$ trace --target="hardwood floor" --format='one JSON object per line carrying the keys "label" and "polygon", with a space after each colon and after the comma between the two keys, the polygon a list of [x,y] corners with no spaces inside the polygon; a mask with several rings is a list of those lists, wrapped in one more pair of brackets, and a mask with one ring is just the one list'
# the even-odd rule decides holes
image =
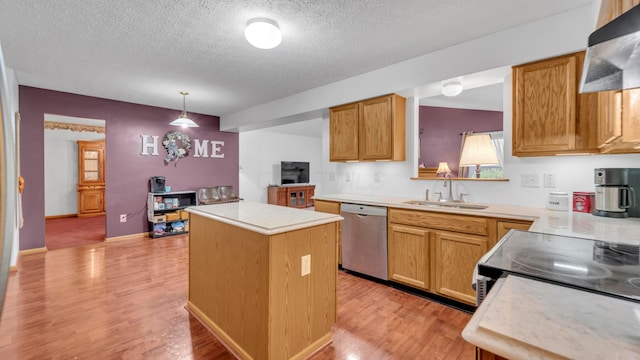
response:
{"label": "hardwood floor", "polygon": [[96,244],[105,241],[105,223],[106,219],[105,215],[90,217],[72,217],[45,219],[45,243],[48,250],[52,250],[76,246]]}
{"label": "hardwood floor", "polygon": [[[147,238],[75,247],[24,256],[20,259],[17,272],[10,274],[4,308],[0,320],[0,359],[233,359],[232,355],[194,318],[183,308],[187,300],[188,262],[188,236],[177,236],[152,240]],[[333,331],[333,343],[314,355],[311,359],[475,359],[475,348],[461,339],[460,332],[472,315],[339,271],[338,322]]]}

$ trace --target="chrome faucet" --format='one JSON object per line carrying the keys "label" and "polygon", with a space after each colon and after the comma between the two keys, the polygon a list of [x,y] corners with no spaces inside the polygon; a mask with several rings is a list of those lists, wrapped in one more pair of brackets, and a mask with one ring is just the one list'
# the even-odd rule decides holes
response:
{"label": "chrome faucet", "polygon": [[[452,190],[452,181],[451,174],[452,173],[448,172],[447,173],[445,176],[444,183],[444,187],[449,187],[448,196],[444,201],[454,201]],[[447,183],[447,179],[448,181],[448,186]]]}

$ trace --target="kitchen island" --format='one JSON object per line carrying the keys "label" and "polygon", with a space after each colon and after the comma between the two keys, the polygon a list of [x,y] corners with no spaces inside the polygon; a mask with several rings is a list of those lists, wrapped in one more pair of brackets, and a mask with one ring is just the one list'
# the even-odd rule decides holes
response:
{"label": "kitchen island", "polygon": [[190,215],[189,250],[189,291],[187,309],[204,324],[238,357],[244,359],[302,359],[331,342],[331,327],[336,321],[337,239],[340,216],[336,215],[250,202],[240,202],[188,208]]}

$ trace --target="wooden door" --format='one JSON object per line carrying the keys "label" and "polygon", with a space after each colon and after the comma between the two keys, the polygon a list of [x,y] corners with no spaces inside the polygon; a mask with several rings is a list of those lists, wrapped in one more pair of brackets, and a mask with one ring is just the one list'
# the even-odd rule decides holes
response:
{"label": "wooden door", "polygon": [[363,160],[378,160],[391,159],[393,154],[393,146],[392,142],[393,138],[393,124],[392,99],[390,95],[361,102],[359,121],[359,158]]}
{"label": "wooden door", "polygon": [[454,299],[473,305],[476,303],[476,292],[471,288],[473,272],[477,262],[481,256],[487,252],[487,237],[447,232],[436,232],[435,235],[435,292]]}
{"label": "wooden door", "polygon": [[550,153],[567,151],[575,149],[575,142],[578,69],[578,57],[573,54],[513,67],[513,155],[532,155],[538,153]]}
{"label": "wooden door", "polygon": [[418,288],[426,290],[430,289],[430,263],[429,259],[430,255],[430,231],[425,229],[403,226],[390,223],[388,231],[388,270],[389,280],[395,281]]}
{"label": "wooden door", "polygon": [[94,141],[78,141],[78,216],[93,216],[105,214],[104,194],[105,190],[105,140],[98,140]]}
{"label": "wooden door", "polygon": [[330,110],[330,161],[339,161],[358,160],[358,129],[359,103],[354,103],[332,108]]}

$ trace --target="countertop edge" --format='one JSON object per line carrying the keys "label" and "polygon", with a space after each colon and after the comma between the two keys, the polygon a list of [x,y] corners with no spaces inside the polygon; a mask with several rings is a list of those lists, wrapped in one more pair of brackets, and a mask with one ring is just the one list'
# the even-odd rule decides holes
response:
{"label": "countertop edge", "polygon": [[292,231],[339,221],[343,221],[343,217],[338,215],[334,215],[323,219],[313,220],[301,223],[278,227],[273,229],[268,229],[248,223],[219,216],[198,210],[197,208],[187,208],[186,211],[190,213],[198,215],[214,220],[265,235],[273,235]]}

